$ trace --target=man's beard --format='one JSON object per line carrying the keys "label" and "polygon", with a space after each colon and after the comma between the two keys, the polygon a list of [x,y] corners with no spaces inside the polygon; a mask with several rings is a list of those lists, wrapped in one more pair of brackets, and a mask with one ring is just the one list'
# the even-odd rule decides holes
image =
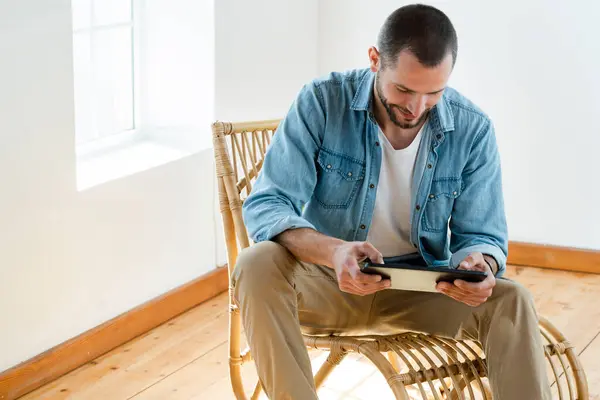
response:
{"label": "man's beard", "polygon": [[429,109],[425,110],[422,114],[417,120],[409,122],[403,122],[399,120],[394,110],[398,110],[402,112],[409,113],[408,111],[395,104],[390,104],[387,100],[383,95],[381,85],[379,78],[379,73],[376,76],[376,90],[379,98],[386,111],[387,114],[393,124],[403,129],[408,129],[413,128],[419,125],[428,117]]}

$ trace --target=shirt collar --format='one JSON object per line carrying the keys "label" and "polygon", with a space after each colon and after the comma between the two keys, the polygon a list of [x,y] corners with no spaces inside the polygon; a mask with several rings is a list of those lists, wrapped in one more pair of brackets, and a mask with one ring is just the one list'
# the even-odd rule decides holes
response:
{"label": "shirt collar", "polygon": [[360,81],[354,97],[350,107],[351,110],[360,111],[371,111],[371,103],[373,91],[373,87],[375,78],[375,73],[374,73],[367,68]]}

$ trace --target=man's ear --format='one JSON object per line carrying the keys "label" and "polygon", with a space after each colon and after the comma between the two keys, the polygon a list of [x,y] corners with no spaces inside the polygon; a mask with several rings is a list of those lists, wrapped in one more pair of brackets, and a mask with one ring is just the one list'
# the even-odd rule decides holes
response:
{"label": "man's ear", "polygon": [[376,47],[373,46],[369,48],[368,52],[370,64],[370,68],[372,72],[377,72],[379,71],[381,67],[380,65],[381,61],[380,59],[380,55]]}

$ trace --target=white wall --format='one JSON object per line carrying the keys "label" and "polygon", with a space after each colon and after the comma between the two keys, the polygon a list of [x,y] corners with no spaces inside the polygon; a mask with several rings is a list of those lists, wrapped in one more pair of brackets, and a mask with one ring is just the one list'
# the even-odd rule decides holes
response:
{"label": "white wall", "polygon": [[138,64],[140,79],[140,97],[143,103],[140,108],[140,117],[143,130],[167,129],[172,132],[174,128],[178,130],[193,131],[206,128],[206,121],[211,121],[214,116],[214,47],[215,43],[214,30],[214,5],[212,1],[183,0],[153,0],[141,2],[139,9],[140,16],[135,18],[139,24],[138,37],[139,55],[141,59]]}
{"label": "white wall", "polygon": [[[19,363],[206,272],[225,261],[221,233],[215,225],[216,216],[212,150],[208,149],[190,157],[77,193],[73,117],[73,90],[70,0],[23,0],[0,3],[0,139],[0,181],[2,185],[0,202],[0,371]],[[217,49],[216,116],[221,119],[269,118],[282,116],[305,79],[316,73],[316,1],[285,5],[273,0],[260,3],[278,15],[271,17],[244,2],[218,1],[217,22],[225,25],[217,29]],[[257,91],[252,97],[237,97],[240,92]],[[243,34],[242,26],[247,26],[250,33]],[[256,57],[249,63],[250,54]]]}
{"label": "white wall", "polygon": [[216,117],[220,120],[247,120],[280,118],[284,116],[302,85],[314,78],[317,73],[318,0],[288,1],[266,0],[241,1],[237,0],[218,0],[215,5],[216,15]]}
{"label": "white wall", "polygon": [[[222,121],[241,121],[274,119],[284,117],[296,95],[304,84],[314,78],[317,73],[318,0],[289,1],[271,0],[242,1],[238,0],[218,0],[215,4],[216,23],[215,114],[216,119]],[[218,259],[226,262],[225,244],[220,240],[217,244]],[[217,231],[222,228],[220,215],[217,215]]]}
{"label": "white wall", "polygon": [[[600,211],[597,186],[600,163],[597,151],[600,146],[600,130],[594,120],[600,112],[600,80],[597,73],[600,68],[600,28],[597,22],[600,15],[600,3],[582,0],[570,2],[539,0],[493,2],[474,0],[456,1],[425,1],[445,11],[453,21],[459,37],[458,61],[450,84],[481,106],[494,120],[502,156],[505,193],[510,239],[522,241],[596,249],[600,249]],[[385,0],[372,1],[367,8],[362,0],[324,0],[319,3],[319,73],[368,66],[367,48],[375,43],[379,27],[390,12],[408,2]]]}

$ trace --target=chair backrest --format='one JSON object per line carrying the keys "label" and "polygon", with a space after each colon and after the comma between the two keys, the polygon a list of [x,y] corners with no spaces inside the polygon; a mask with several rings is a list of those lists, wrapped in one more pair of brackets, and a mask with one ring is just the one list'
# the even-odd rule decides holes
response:
{"label": "chair backrest", "polygon": [[250,241],[242,219],[241,208],[244,200],[250,193],[253,185],[262,167],[264,158],[267,151],[273,135],[279,124],[280,120],[259,121],[234,123],[226,122],[217,122],[212,125],[214,150],[220,209],[222,217],[227,250],[229,274],[231,274],[237,258],[238,251],[250,245]]}

